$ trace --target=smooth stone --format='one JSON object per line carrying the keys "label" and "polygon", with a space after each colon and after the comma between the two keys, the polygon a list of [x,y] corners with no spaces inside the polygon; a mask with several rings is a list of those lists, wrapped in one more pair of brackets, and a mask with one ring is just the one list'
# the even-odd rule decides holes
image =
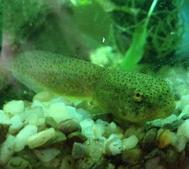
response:
{"label": "smooth stone", "polygon": [[142,141],[142,146],[145,151],[150,151],[156,146],[156,142],[157,130],[156,128],[152,128],[148,131],[147,132],[144,137]]}
{"label": "smooth stone", "polygon": [[76,121],[72,119],[68,119],[68,120],[63,121],[59,123],[57,128],[59,129],[57,130],[60,130],[66,134],[67,134],[77,131],[81,131],[81,127],[80,126]]}
{"label": "smooth stone", "polygon": [[88,155],[88,151],[86,146],[80,143],[75,142],[73,145],[72,152],[72,157],[75,159],[80,159],[86,157]]}
{"label": "smooth stone", "polygon": [[32,169],[32,165],[25,159],[20,157],[15,157],[11,158],[6,166],[7,169]]}
{"label": "smooth stone", "polygon": [[126,150],[122,152],[122,159],[123,161],[133,165],[138,163],[142,158],[142,151],[138,148],[133,148],[135,149]]}
{"label": "smooth stone", "polygon": [[77,142],[82,143],[86,141],[86,137],[80,132],[76,131],[76,132],[71,133],[67,136],[68,140],[69,145],[70,144],[74,144],[72,143]]}

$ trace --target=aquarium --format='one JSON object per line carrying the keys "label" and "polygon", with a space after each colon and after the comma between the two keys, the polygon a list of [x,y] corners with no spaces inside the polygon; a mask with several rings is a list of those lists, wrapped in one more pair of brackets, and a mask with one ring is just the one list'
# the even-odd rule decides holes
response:
{"label": "aquarium", "polygon": [[0,0],[0,169],[7,169],[152,169],[189,169],[189,32],[189,0],[77,0]]}

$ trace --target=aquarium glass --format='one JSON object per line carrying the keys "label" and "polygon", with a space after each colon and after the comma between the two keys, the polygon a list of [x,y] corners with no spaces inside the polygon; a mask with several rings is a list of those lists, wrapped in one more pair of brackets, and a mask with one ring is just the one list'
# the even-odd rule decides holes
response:
{"label": "aquarium glass", "polygon": [[189,169],[189,164],[189,38],[189,0],[183,0],[0,0],[0,169],[147,169]]}

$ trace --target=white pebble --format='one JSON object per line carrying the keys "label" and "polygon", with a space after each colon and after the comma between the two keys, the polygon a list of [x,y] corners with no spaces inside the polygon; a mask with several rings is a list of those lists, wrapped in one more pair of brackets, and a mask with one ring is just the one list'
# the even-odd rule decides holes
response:
{"label": "white pebble", "polygon": [[134,148],[135,148],[138,143],[139,140],[138,139],[135,135],[131,135],[130,137],[123,139],[123,148],[124,150],[128,150]]}
{"label": "white pebble", "polygon": [[50,105],[48,112],[49,112],[48,115],[50,117],[51,117],[58,123],[65,120],[69,119],[73,119],[75,114],[73,116],[73,112],[75,112],[75,108],[72,109],[74,110],[69,111],[71,110],[68,110],[66,105],[62,102],[56,102],[58,103],[54,103]]}
{"label": "white pebble", "polygon": [[39,107],[42,108],[43,111],[45,112],[47,110],[48,102],[46,103],[45,101],[45,103],[38,100],[34,100],[32,103],[31,108]]}
{"label": "white pebble", "polygon": [[189,101],[189,94],[185,95],[184,94],[181,98],[181,106],[183,107],[187,105],[188,105]]}
{"label": "white pebble", "polygon": [[84,117],[84,114],[78,113],[80,112],[75,109],[77,108],[67,105],[69,106],[66,106],[68,112],[71,117],[72,118],[76,121],[79,122],[84,119],[85,115]]}
{"label": "white pebble", "polygon": [[177,137],[177,139],[175,143],[171,145],[174,145],[172,146],[177,147],[175,148],[179,151],[177,152],[182,152],[185,148],[187,141],[185,137],[184,136],[181,136]]}
{"label": "white pebble", "polygon": [[179,118],[182,118],[182,116],[187,115],[189,115],[189,105],[185,105],[187,106],[183,107],[182,113],[179,115]]}
{"label": "white pebble", "polygon": [[46,163],[52,161],[59,153],[60,155],[60,150],[53,148],[47,148],[49,149],[40,150],[36,150],[34,151],[36,155],[41,162]]}
{"label": "white pebble", "polygon": [[94,138],[94,134],[93,130],[94,126],[95,125],[93,120],[91,119],[86,119],[80,122],[81,130],[82,134],[88,138]]}
{"label": "white pebble", "polygon": [[21,128],[22,128],[23,124],[23,123],[19,115],[17,115],[13,116],[10,120],[10,124],[9,131],[11,133],[13,133],[17,131]]}
{"label": "white pebble", "polygon": [[10,159],[14,152],[15,138],[15,136],[9,135],[8,135],[6,140],[5,141],[2,145],[1,149],[0,150],[0,164],[4,164]]}
{"label": "white pebble", "polygon": [[105,153],[113,155],[116,155],[121,153],[123,149],[123,145],[121,140],[120,137],[116,136],[118,135],[112,134],[105,142]]}
{"label": "white pebble", "polygon": [[4,111],[0,110],[0,124],[8,124],[6,125],[10,124],[10,120],[8,116]]}
{"label": "white pebble", "polygon": [[29,137],[37,133],[37,127],[33,125],[28,125],[26,126],[21,130],[20,131],[16,136],[15,147],[15,151],[17,152],[23,150],[26,144]]}
{"label": "white pebble", "polygon": [[25,108],[24,103],[24,101],[20,100],[14,100],[12,101],[11,101],[5,104],[3,107],[4,112],[9,113],[12,115],[14,115],[20,113],[24,111],[24,106]]}
{"label": "white pebble", "polygon": [[30,146],[28,147],[32,149],[40,146],[46,143],[51,139],[55,138],[56,134],[55,130],[54,128],[50,128],[45,130],[44,130],[36,134],[31,136],[31,137],[28,138],[27,145]]}
{"label": "white pebble", "polygon": [[94,134],[94,135],[97,139],[98,138],[102,137],[105,132],[106,128],[107,130],[108,124],[106,121],[101,120],[97,120],[95,123],[94,130],[93,128]]}
{"label": "white pebble", "polygon": [[177,134],[178,138],[179,136],[183,136],[186,137],[189,141],[189,119],[187,120],[186,120],[178,127]]}
{"label": "white pebble", "polygon": [[40,107],[33,107],[29,110],[25,111],[25,118],[24,116],[25,123],[34,125],[38,126],[39,124],[39,120],[43,118],[44,118],[44,113],[42,108]]}

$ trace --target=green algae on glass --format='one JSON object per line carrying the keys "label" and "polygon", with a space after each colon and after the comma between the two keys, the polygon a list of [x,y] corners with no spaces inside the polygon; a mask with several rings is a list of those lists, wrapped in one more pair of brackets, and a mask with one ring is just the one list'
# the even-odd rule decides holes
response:
{"label": "green algae on glass", "polygon": [[174,98],[166,82],[162,80],[143,74],[111,70],[77,59],[66,57],[62,55],[43,51],[29,51],[19,55],[12,60],[11,68],[14,76],[19,80],[30,88],[32,88],[37,91],[48,90],[60,94],[77,97],[85,97],[94,99],[103,110],[108,113],[112,113],[116,121],[146,122],[145,121],[160,117],[164,117],[173,112],[175,106],[174,103]]}

